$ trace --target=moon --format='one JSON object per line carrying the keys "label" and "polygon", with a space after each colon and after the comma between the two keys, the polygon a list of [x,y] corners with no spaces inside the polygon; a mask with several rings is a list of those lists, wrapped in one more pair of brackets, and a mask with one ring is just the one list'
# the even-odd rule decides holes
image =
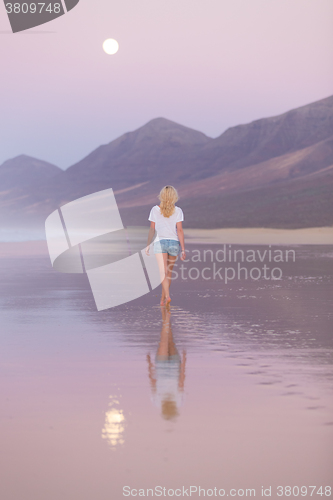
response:
{"label": "moon", "polygon": [[119,45],[117,41],[114,39],[108,39],[104,41],[103,45],[103,49],[107,54],[111,55],[115,54],[118,50],[119,49]]}

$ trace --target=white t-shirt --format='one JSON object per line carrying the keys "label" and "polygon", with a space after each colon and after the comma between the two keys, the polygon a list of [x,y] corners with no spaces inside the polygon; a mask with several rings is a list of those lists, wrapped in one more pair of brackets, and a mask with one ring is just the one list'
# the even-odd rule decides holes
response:
{"label": "white t-shirt", "polygon": [[148,220],[154,222],[155,222],[155,229],[157,233],[157,238],[155,241],[163,239],[169,239],[179,241],[177,230],[176,226],[177,222],[181,222],[184,221],[184,217],[182,209],[176,206],[175,211],[170,217],[164,217],[161,213],[159,206],[155,205],[151,210]]}
{"label": "white t-shirt", "polygon": [[164,401],[174,401],[178,409],[182,405],[183,399],[183,393],[179,386],[180,373],[181,369],[181,363],[180,358],[172,360],[170,358],[166,360],[156,360],[156,367],[155,371],[156,379],[156,388],[152,395],[152,400],[155,405],[160,408],[162,407]]}

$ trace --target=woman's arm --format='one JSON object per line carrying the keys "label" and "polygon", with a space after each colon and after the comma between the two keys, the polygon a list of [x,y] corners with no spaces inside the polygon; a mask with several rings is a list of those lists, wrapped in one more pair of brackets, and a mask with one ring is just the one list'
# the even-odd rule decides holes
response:
{"label": "woman's arm", "polygon": [[146,250],[146,254],[149,255],[149,253],[150,245],[152,241],[155,234],[155,222],[152,222],[151,220],[151,224],[149,230],[148,236],[148,240]]}
{"label": "woman's arm", "polygon": [[182,222],[177,222],[176,225],[177,229],[177,233],[179,238],[180,243],[182,252],[181,253],[181,260],[185,260],[186,256],[185,249],[184,237],[184,233],[182,225]]}

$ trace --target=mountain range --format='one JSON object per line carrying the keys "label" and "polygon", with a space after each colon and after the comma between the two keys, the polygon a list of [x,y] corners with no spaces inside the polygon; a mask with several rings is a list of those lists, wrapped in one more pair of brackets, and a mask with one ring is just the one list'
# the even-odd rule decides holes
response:
{"label": "mountain range", "polygon": [[156,118],[133,132],[129,132],[105,145],[100,146],[87,156],[64,171],[52,164],[23,155],[6,161],[0,167],[0,226],[41,227],[51,211],[69,201],[96,191],[112,187],[125,225],[146,225],[150,207],[158,202],[157,193],[166,184],[176,185],[180,195],[179,205],[185,212],[185,226],[195,228],[242,227],[260,227],[295,228],[333,225],[333,96],[292,110],[278,116],[260,119],[247,124],[231,127],[215,139],[164,118]]}

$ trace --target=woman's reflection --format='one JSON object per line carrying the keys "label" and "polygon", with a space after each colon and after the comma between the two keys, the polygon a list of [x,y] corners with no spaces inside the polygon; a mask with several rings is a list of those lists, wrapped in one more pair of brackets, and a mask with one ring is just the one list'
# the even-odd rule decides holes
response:
{"label": "woman's reflection", "polygon": [[160,341],[155,359],[155,368],[148,353],[147,357],[149,374],[152,391],[152,398],[156,406],[160,407],[164,418],[168,420],[175,418],[179,414],[178,410],[182,403],[185,375],[186,352],[184,351],[181,359],[174,342],[171,325],[171,314],[169,308],[162,308],[162,328],[160,337]]}

